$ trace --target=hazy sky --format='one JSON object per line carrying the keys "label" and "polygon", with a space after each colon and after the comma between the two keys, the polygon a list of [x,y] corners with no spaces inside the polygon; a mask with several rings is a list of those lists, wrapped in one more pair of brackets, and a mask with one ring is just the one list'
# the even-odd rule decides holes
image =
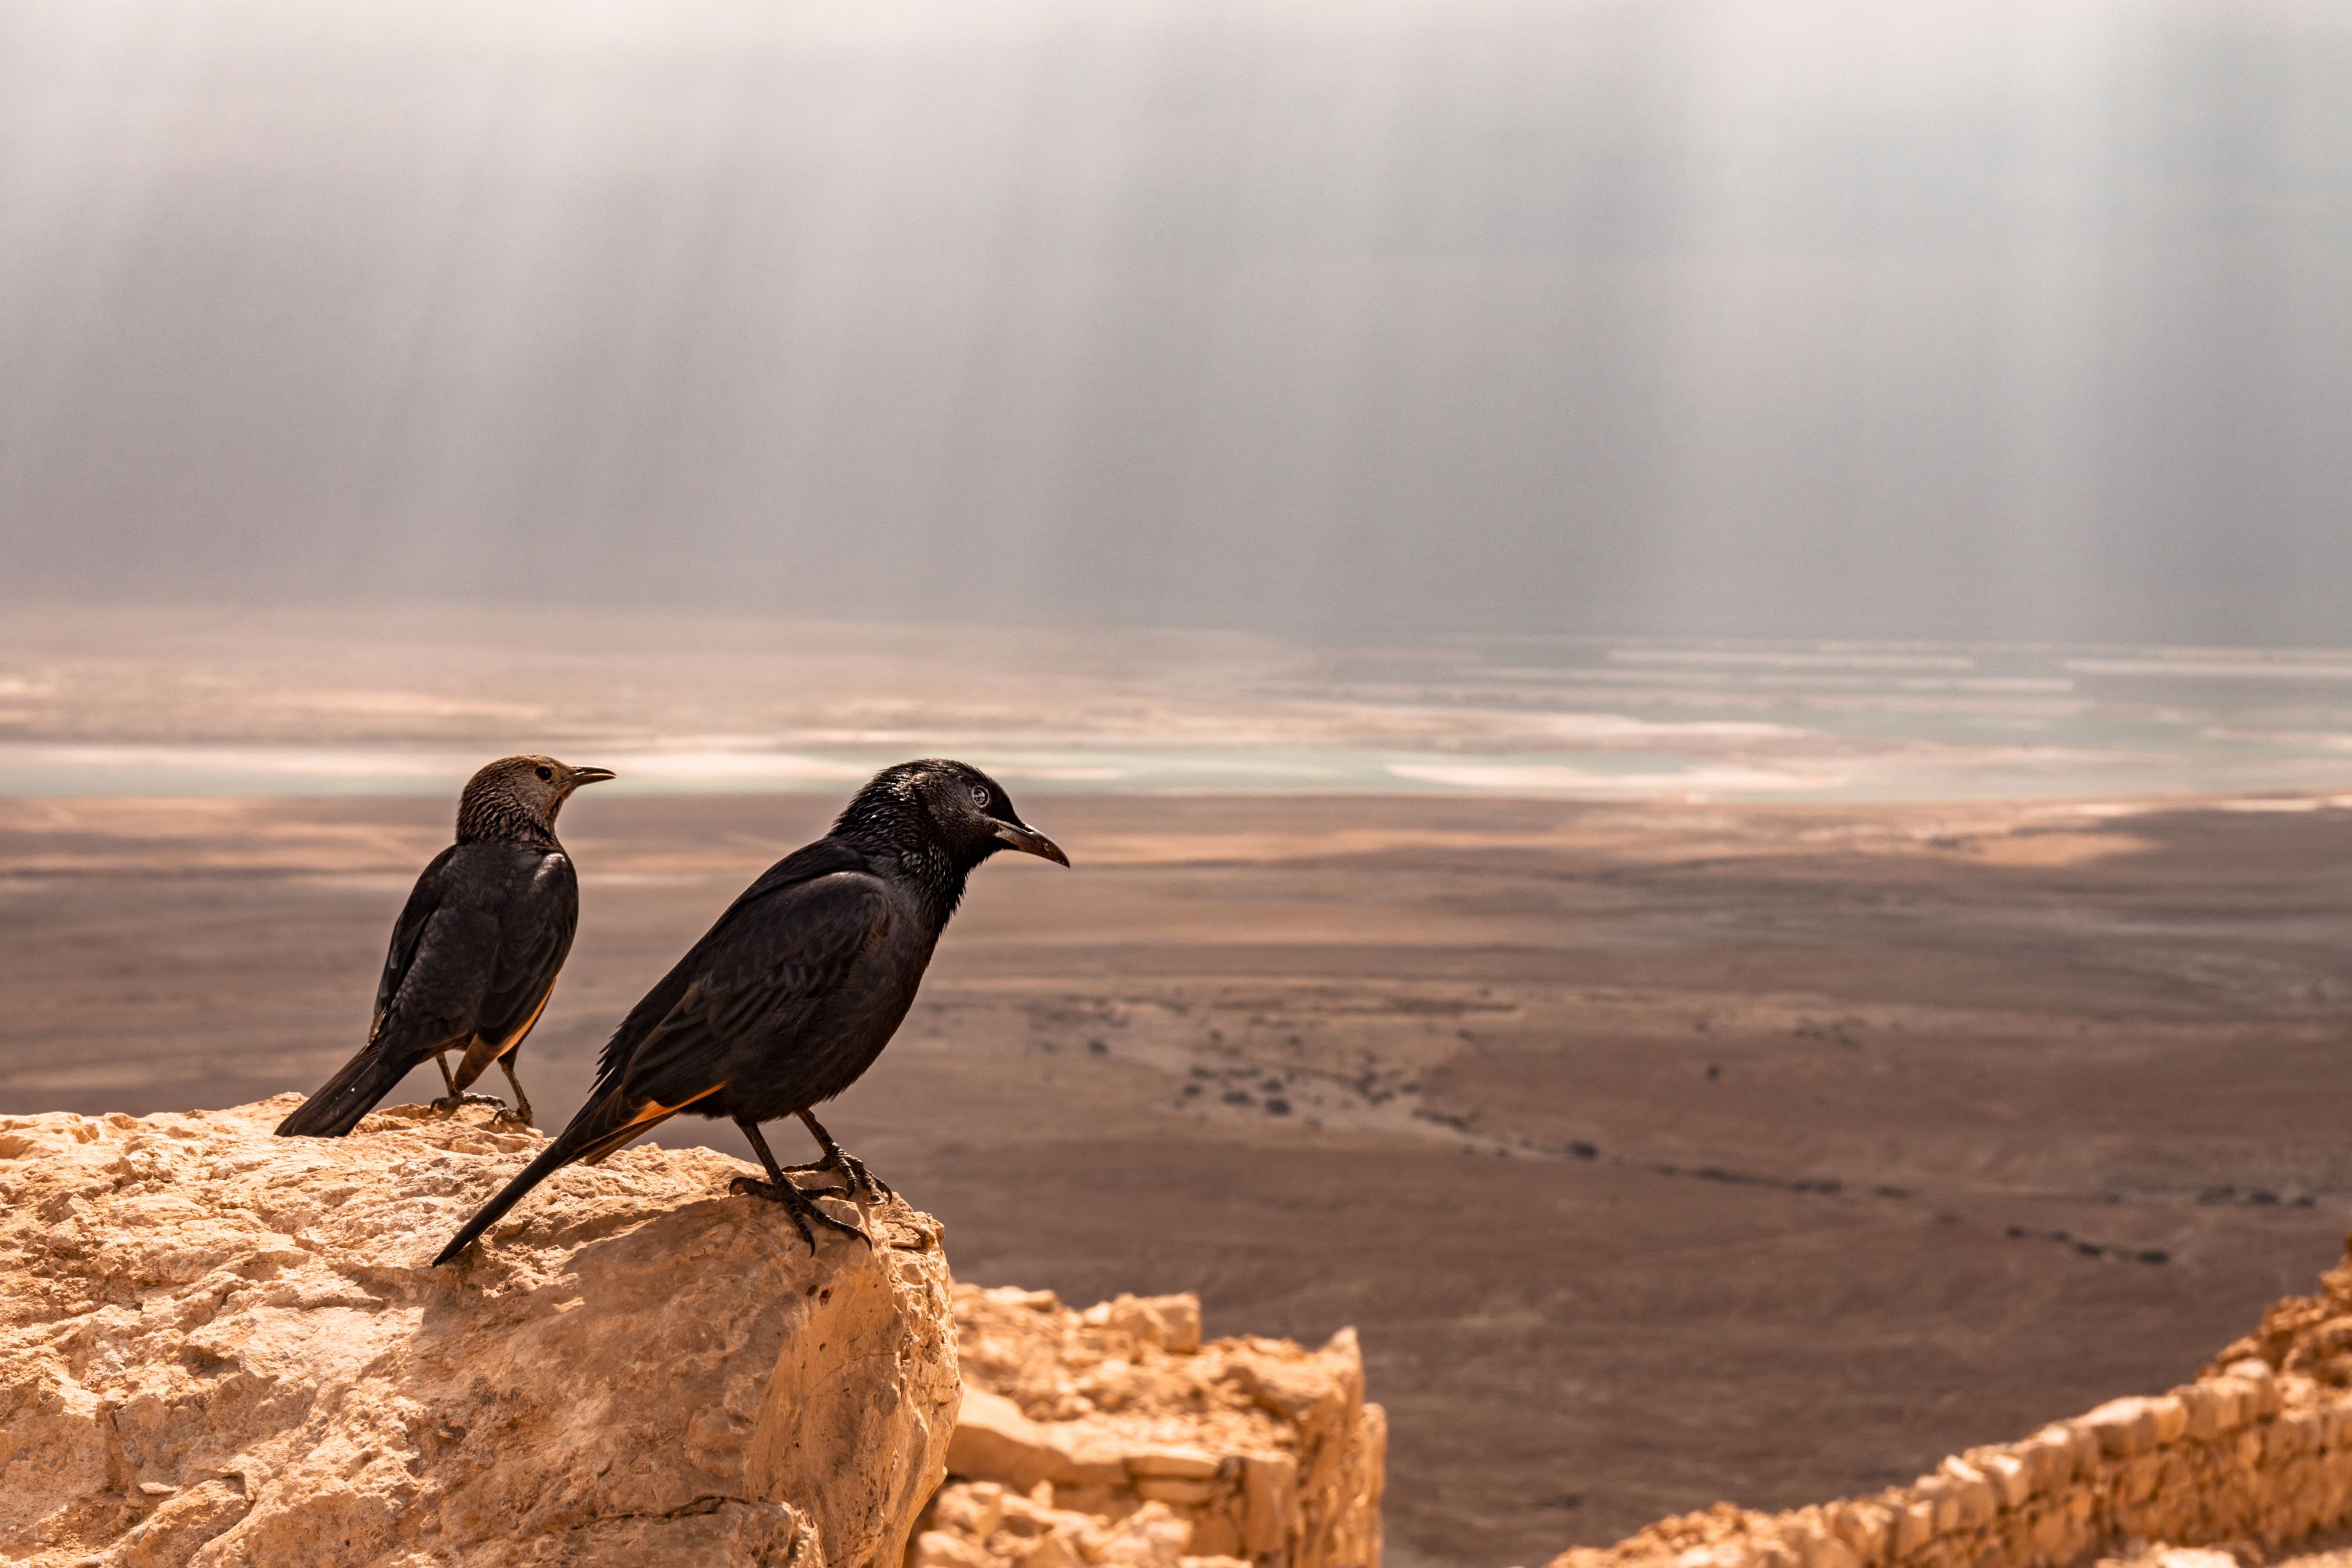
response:
{"label": "hazy sky", "polygon": [[332,599],[456,592],[900,616],[1086,617],[1341,633],[1432,627],[2352,642],[2352,7],[2338,0],[1504,3],[1500,0],[0,0],[0,593]]}

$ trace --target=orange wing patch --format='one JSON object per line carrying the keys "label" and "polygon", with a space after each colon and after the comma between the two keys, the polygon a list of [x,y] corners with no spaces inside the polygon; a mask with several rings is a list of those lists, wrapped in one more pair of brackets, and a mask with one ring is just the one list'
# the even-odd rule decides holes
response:
{"label": "orange wing patch", "polygon": [[503,1040],[492,1040],[478,1035],[469,1043],[455,1077],[456,1086],[461,1093],[479,1078],[492,1063],[514,1050],[532,1030],[551,997],[553,984],[551,980],[528,1017]]}
{"label": "orange wing patch", "polygon": [[690,1105],[724,1089],[727,1085],[722,1081],[674,1105],[665,1106],[656,1101],[649,1100],[626,1126],[633,1128],[642,1124],[660,1121],[677,1113]]}
{"label": "orange wing patch", "polygon": [[727,1086],[723,1081],[671,1106],[649,1100],[635,1112],[631,1120],[599,1138],[577,1156],[578,1163],[594,1164],[631,1142],[656,1124],[676,1114],[697,1101],[718,1092]]}

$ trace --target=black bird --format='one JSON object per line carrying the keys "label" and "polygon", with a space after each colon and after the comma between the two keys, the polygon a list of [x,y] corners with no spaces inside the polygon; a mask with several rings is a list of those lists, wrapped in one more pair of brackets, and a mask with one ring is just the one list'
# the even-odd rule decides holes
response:
{"label": "black bird", "polygon": [[827,835],[780,860],[752,884],[623,1021],[604,1050],[587,1102],[550,1146],[466,1224],[435,1260],[452,1260],[548,1174],[572,1162],[597,1162],[680,1111],[735,1121],[760,1158],[768,1179],[737,1178],[731,1189],[781,1203],[813,1250],[811,1222],[870,1241],[862,1230],[826,1215],[786,1174],[767,1145],[759,1123],[793,1114],[808,1127],[824,1158],[790,1170],[838,1173],[845,1185],[815,1190],[838,1195],[889,1191],[837,1144],[810,1109],[849,1088],[877,1058],[909,1009],[937,941],[961,898],[969,872],[1006,847],[1069,865],[1061,848],[1024,823],[1003,789],[981,771],[959,762],[926,759],[884,769],[853,798]]}
{"label": "black bird", "polygon": [[[527,1124],[531,1110],[513,1068],[516,1054],[547,1003],[574,936],[578,912],[577,876],[553,829],[558,813],[576,787],[615,776],[601,767],[572,767],[542,755],[501,758],[479,769],[462,791],[455,841],[422,872],[395,925],[379,986],[367,1044],[276,1131],[285,1136],[343,1136],[415,1066],[429,1057],[437,1059],[449,1092],[438,1107],[454,1110],[493,1059],[499,1063],[515,1092],[515,1115]],[[463,1053],[454,1074],[446,1058],[452,1050]]]}

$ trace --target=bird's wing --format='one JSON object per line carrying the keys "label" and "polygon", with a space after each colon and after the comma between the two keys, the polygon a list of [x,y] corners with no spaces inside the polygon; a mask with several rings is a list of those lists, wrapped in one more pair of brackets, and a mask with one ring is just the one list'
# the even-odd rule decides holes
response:
{"label": "bird's wing", "polygon": [[430,863],[415,886],[394,930],[366,1044],[278,1128],[281,1135],[339,1136],[350,1131],[413,1067],[436,1051],[465,1042],[473,1032],[478,1001],[491,972],[498,932],[495,906],[480,897],[478,857],[467,857],[455,845]]}
{"label": "bird's wing", "polygon": [[566,959],[577,928],[578,908],[577,877],[567,857],[559,852],[544,855],[521,876],[520,887],[499,910],[497,959],[478,1005],[478,1029],[499,1045],[533,1022],[551,990]]}
{"label": "bird's wing", "polygon": [[437,855],[420,874],[398,918],[392,935],[371,1018],[370,1037],[372,1041],[381,1033],[387,1011],[414,963],[429,921],[446,895],[448,865],[459,847],[453,845]]}
{"label": "bird's wing", "polygon": [[680,1003],[709,963],[710,953],[735,942],[735,932],[772,900],[785,897],[794,889],[834,873],[867,871],[865,858],[848,846],[829,837],[808,844],[777,862],[748,887],[667,974],[635,1005],[617,1027],[599,1056],[597,1085],[604,1086],[624,1068],[637,1047]]}
{"label": "bird's wing", "polygon": [[638,1043],[623,1072],[622,1085],[628,1100],[673,1106],[728,1083],[750,1055],[802,1029],[840,989],[858,962],[883,940],[894,913],[887,888],[869,873],[844,871],[791,886],[742,912],[726,941],[707,951],[701,968],[677,1004]]}
{"label": "bird's wing", "polygon": [[[482,998],[496,969],[499,944],[499,881],[504,868],[461,846],[429,867],[402,919],[403,929],[416,913],[414,934],[397,928],[388,971],[397,964],[397,975],[387,974],[367,1050],[412,1061],[471,1037],[478,1021]],[[418,910],[426,880],[433,882],[429,906]]]}

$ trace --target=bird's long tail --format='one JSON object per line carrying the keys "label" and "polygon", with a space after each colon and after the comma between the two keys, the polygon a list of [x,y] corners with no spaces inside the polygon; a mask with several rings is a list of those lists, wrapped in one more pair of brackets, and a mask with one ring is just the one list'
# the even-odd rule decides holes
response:
{"label": "bird's long tail", "polygon": [[684,1108],[641,1100],[633,1102],[617,1085],[590,1100],[549,1146],[474,1215],[434,1259],[435,1267],[451,1261],[496,1223],[529,1192],[555,1171],[573,1162],[597,1162]]}
{"label": "bird's long tail", "polygon": [[387,1061],[385,1054],[371,1046],[358,1054],[275,1129],[278,1136],[341,1137],[346,1134],[405,1076],[410,1065]]}

